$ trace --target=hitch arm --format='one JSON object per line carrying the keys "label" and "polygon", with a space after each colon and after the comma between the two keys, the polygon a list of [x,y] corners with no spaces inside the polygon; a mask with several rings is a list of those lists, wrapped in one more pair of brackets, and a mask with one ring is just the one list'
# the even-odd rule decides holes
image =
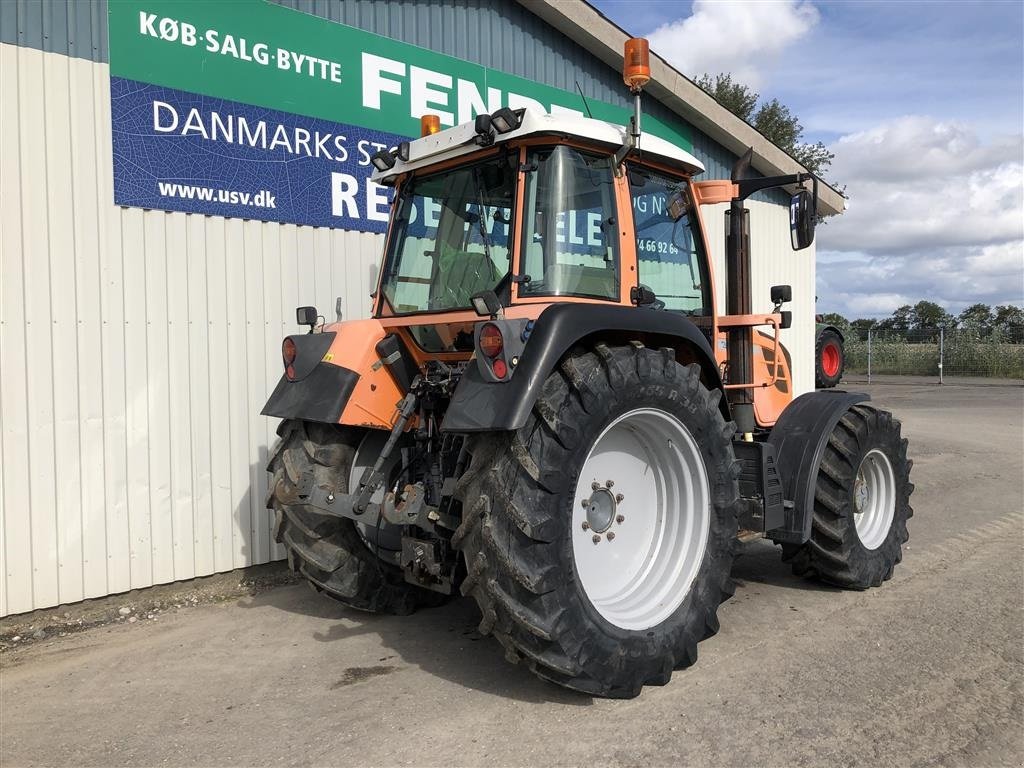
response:
{"label": "hitch arm", "polygon": [[413,386],[400,403],[398,407],[399,413],[388,439],[372,468],[365,470],[361,479],[359,491],[353,504],[353,511],[358,515],[365,512],[372,496],[383,484],[385,480],[382,469],[393,451],[409,420],[416,411],[420,400],[416,393],[418,380],[413,382]]}

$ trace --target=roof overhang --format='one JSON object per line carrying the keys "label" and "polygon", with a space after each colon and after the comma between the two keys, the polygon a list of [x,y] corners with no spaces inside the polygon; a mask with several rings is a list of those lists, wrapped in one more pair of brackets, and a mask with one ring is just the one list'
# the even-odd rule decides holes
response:
{"label": "roof overhang", "polygon": [[[645,88],[647,92],[696,128],[735,154],[740,156],[749,148],[753,147],[753,167],[765,176],[787,175],[807,171],[803,166],[750,125],[725,108],[692,81],[651,50],[651,80]],[[517,0],[521,5],[586,49],[617,71],[621,68],[624,44],[630,36],[584,0]],[[845,199],[836,189],[823,182],[819,185],[818,214],[824,216],[839,214],[845,210]]]}

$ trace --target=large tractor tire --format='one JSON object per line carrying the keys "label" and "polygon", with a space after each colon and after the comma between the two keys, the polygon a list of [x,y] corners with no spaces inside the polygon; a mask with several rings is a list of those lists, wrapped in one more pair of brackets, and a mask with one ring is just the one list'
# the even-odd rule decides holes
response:
{"label": "large tractor tire", "polygon": [[589,351],[575,349],[549,377],[526,425],[517,432],[480,435],[471,443],[472,463],[457,487],[464,520],[452,541],[464,554],[467,570],[462,592],[475,598],[483,615],[479,631],[496,635],[512,662],[525,661],[538,676],[590,695],[626,698],[636,696],[644,685],[665,685],[675,670],[695,663],[698,643],[718,631],[717,608],[734,591],[730,576],[737,530],[738,466],[730,440],[736,428],[719,411],[720,392],[702,386],[699,365],[681,366],[670,349],[655,351],[636,344],[616,348],[600,344]]}
{"label": "large tractor tire", "polygon": [[422,606],[440,604],[444,596],[407,583],[398,564],[401,542],[401,530],[387,524],[370,527],[349,520],[323,515],[299,500],[296,487],[303,473],[312,471],[315,484],[336,494],[346,493],[357,483],[365,466],[373,464],[387,436],[381,432],[287,419],[278,428],[279,439],[267,468],[272,474],[267,506],[275,513],[275,539],[286,548],[289,564],[317,589],[355,609],[379,613],[407,614]]}
{"label": "large tractor tire", "polygon": [[832,585],[860,590],[876,586],[891,578],[895,566],[902,559],[902,546],[908,539],[907,521],[913,514],[909,499],[914,487],[909,478],[912,461],[907,458],[908,441],[901,437],[901,425],[890,413],[864,404],[854,406],[842,417],[829,437],[816,480],[811,539],[800,546],[783,545],[783,558],[791,563],[795,574],[813,576]]}
{"label": "large tractor tire", "polygon": [[843,375],[845,364],[845,354],[842,337],[832,329],[827,328],[822,330],[818,336],[816,344],[815,373],[817,388],[831,388],[838,385]]}

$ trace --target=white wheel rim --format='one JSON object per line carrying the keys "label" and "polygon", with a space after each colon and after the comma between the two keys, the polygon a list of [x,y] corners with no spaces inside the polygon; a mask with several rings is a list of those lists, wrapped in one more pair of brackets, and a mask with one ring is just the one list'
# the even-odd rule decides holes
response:
{"label": "white wheel rim", "polygon": [[663,411],[648,408],[630,411],[611,422],[595,441],[580,472],[573,505],[571,537],[578,580],[591,604],[606,621],[622,629],[641,630],[656,626],[673,614],[689,593],[702,563],[710,528],[711,508],[708,474],[699,447],[690,432],[678,419]]}
{"label": "white wheel rim", "polygon": [[[356,530],[368,548],[383,559],[396,562],[400,560],[402,530],[397,526],[393,526],[382,520],[380,526],[356,522]],[[365,470],[373,466],[383,449],[389,434],[379,430],[370,430],[361,441],[356,451],[349,475],[349,493],[358,492],[359,485]],[[402,457],[401,449],[397,447],[383,467],[385,479],[389,476]],[[386,493],[389,489],[386,483],[371,496],[371,503],[381,504]]]}
{"label": "white wheel rim", "polygon": [[895,513],[895,478],[890,459],[880,449],[873,449],[864,456],[857,473],[853,489],[854,518],[857,534],[865,548],[872,550],[877,549],[887,538]]}

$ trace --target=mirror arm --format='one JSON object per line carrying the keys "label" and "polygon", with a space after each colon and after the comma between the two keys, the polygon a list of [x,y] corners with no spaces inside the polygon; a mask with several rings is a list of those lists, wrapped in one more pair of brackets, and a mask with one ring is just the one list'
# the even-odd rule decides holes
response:
{"label": "mirror arm", "polygon": [[736,182],[739,192],[737,199],[744,200],[754,193],[766,189],[802,183],[809,180],[813,181],[815,205],[817,201],[817,177],[810,173],[800,173],[798,174],[743,180]]}

